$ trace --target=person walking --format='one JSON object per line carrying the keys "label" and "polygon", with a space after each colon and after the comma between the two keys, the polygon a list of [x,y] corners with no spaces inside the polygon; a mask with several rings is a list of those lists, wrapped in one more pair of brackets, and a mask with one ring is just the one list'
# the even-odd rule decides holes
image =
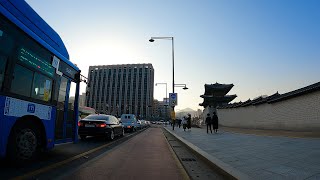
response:
{"label": "person walking", "polygon": [[207,135],[210,127],[211,135],[212,133],[211,122],[212,120],[209,113],[208,113],[205,121],[207,126]]}
{"label": "person walking", "polygon": [[178,121],[178,126],[180,129],[181,125],[182,120],[180,119],[178,119],[177,123]]}
{"label": "person walking", "polygon": [[187,127],[190,131],[191,129],[191,114],[188,114],[187,121]]}
{"label": "person walking", "polygon": [[172,120],[172,125],[173,129],[172,129],[173,131],[176,124],[176,122],[174,118]]}
{"label": "person walking", "polygon": [[184,131],[185,131],[187,126],[187,121],[185,117],[183,117],[182,119],[182,123],[181,121]]}
{"label": "person walking", "polygon": [[217,117],[216,112],[213,112],[212,121],[212,126],[215,133],[219,132],[218,131],[218,115]]}

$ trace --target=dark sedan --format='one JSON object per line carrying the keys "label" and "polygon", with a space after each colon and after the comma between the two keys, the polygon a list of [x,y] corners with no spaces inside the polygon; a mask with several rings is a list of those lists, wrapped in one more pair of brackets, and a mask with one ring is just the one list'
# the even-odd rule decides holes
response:
{"label": "dark sedan", "polygon": [[99,114],[92,114],[83,119],[78,122],[79,130],[78,128],[78,133],[79,135],[82,140],[86,139],[87,136],[104,136],[111,140],[113,140],[115,136],[123,136],[124,134],[124,130],[122,125],[119,120],[115,117],[111,115]]}

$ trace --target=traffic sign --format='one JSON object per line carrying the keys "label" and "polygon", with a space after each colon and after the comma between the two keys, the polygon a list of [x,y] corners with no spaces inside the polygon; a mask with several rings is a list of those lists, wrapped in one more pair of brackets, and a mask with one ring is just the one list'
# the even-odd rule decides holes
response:
{"label": "traffic sign", "polygon": [[176,106],[177,104],[177,93],[169,93],[169,105],[172,106]]}

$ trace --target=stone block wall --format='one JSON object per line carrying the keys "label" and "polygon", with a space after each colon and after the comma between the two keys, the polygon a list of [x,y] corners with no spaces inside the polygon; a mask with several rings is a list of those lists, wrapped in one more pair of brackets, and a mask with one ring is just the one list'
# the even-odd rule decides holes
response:
{"label": "stone block wall", "polygon": [[244,107],[231,108],[223,109],[216,109],[219,117],[219,124],[223,126],[244,128],[263,129],[283,130],[298,131],[320,131],[320,91],[316,91],[314,92],[295,97],[285,100],[269,104],[267,103],[256,105],[257,106],[252,105]]}

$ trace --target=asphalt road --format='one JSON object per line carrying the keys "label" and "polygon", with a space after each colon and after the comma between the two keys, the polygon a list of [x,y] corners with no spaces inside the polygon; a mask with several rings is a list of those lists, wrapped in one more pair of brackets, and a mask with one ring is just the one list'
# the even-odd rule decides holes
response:
{"label": "asphalt road", "polygon": [[26,163],[22,165],[16,166],[9,165],[9,162],[3,159],[0,159],[0,179],[54,179],[57,175],[64,174],[64,172],[74,168],[93,159],[103,153],[110,150],[129,139],[144,131],[139,131],[134,133],[128,133],[123,137],[118,137],[113,141],[108,141],[106,138],[92,137],[87,138],[86,141],[80,141],[76,144],[72,143],[58,145],[52,150],[43,154],[40,158],[34,161]]}
{"label": "asphalt road", "polygon": [[172,151],[170,151],[169,146],[161,129],[162,128],[150,128],[137,135],[107,152],[84,164],[63,177],[59,177],[62,179],[96,179],[148,179],[171,180],[188,179],[184,172],[184,169],[179,166],[179,162],[174,157]]}

